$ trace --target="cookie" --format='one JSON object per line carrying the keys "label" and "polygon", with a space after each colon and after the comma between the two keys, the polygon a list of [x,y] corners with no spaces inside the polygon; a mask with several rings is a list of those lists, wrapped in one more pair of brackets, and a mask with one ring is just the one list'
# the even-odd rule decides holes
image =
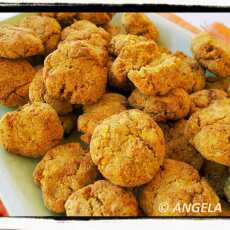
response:
{"label": "cookie", "polygon": [[[220,215],[219,211],[215,209],[219,202],[219,199],[206,180],[200,177],[198,172],[191,166],[183,162],[173,160],[165,159],[164,164],[157,174],[151,182],[141,188],[139,200],[141,208],[142,208],[146,215],[151,216],[213,216]],[[201,209],[202,204],[211,207],[212,212],[208,212],[208,209],[206,208]],[[194,205],[199,205],[200,208],[191,208]],[[188,210],[182,207],[186,205],[190,207]]]}
{"label": "cookie", "polygon": [[190,110],[190,100],[189,96],[185,90],[177,88],[170,91],[167,95],[161,96],[147,96],[143,94],[137,89],[134,90],[128,99],[129,103],[129,105],[133,107],[134,108],[142,110],[147,113],[149,113],[156,122],[165,122],[169,120],[177,120],[183,118],[187,116]]}
{"label": "cookie", "polygon": [[28,61],[20,59],[16,60],[11,60],[0,58],[0,103],[8,107],[17,107],[26,104],[29,100],[29,86],[36,72],[34,68],[32,67]]}
{"label": "cookie", "polygon": [[33,30],[21,27],[19,27],[11,25],[1,25],[0,28],[0,57],[12,59],[27,57],[38,55],[44,53],[44,47],[41,40],[33,31]]}
{"label": "cookie", "polygon": [[67,216],[117,216],[115,217],[122,216],[138,216],[138,205],[136,200],[133,194],[117,186],[112,184],[109,182],[104,180],[100,180],[77,191],[72,194],[68,199],[65,205],[66,212]]}
{"label": "cookie", "polygon": [[5,113],[2,117],[0,121],[0,138],[1,146],[9,152],[11,153],[29,157],[38,157],[42,156],[50,149],[59,144],[62,138],[63,134],[63,129],[60,121],[56,112],[50,105],[43,103],[33,103],[24,105],[23,107],[16,111],[10,112]]}
{"label": "cookie", "polygon": [[41,161],[38,164],[34,170],[33,175],[34,179],[37,184],[41,186],[42,191],[43,195],[43,199],[46,207],[54,212],[59,213],[65,213],[64,205],[69,196],[74,192],[85,186],[94,182],[98,176],[98,172],[90,157],[89,153],[87,153],[82,149],[78,143],[67,143],[69,144],[60,145],[48,151]]}
{"label": "cookie", "polygon": [[111,115],[117,114],[125,110],[126,110],[127,103],[127,99],[123,96],[119,94],[113,93],[107,93],[102,96],[102,98],[96,103],[91,105],[87,105],[83,106],[83,114],[78,117],[78,130],[83,133],[84,133],[81,137],[81,138],[84,142],[89,143],[94,130],[98,124],[99,125],[105,118],[112,116]]}
{"label": "cookie", "polygon": [[115,13],[103,12],[79,12],[78,14],[78,18],[81,20],[87,20],[97,25],[104,25],[110,22],[111,21],[114,14]]}
{"label": "cookie", "polygon": [[163,162],[165,151],[164,137],[160,128],[149,115],[139,110],[127,110],[106,119],[95,128],[90,144],[90,153],[93,161],[97,166],[103,176],[114,184],[126,187],[135,187],[149,182],[157,172]]}
{"label": "cookie", "polygon": [[194,55],[194,56],[199,63],[211,72],[215,73],[217,76],[222,77],[229,77],[230,75],[230,46],[222,40],[221,40],[206,32],[202,32],[193,38],[192,43],[192,51]]}
{"label": "cookie", "polygon": [[19,25],[21,27],[27,28],[33,30],[36,35],[40,38],[45,48],[45,53],[47,54],[51,52],[56,49],[61,36],[61,27],[57,21],[56,19],[50,17],[35,15],[30,15],[32,16],[27,16],[20,20]]}

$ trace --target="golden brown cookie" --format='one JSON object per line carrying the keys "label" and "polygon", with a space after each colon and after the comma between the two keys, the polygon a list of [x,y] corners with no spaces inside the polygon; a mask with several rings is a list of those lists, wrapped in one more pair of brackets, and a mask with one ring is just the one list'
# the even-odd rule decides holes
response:
{"label": "golden brown cookie", "polygon": [[0,140],[1,144],[8,152],[24,156],[31,157],[37,157],[42,156],[50,149],[55,146],[59,144],[62,138],[63,134],[63,129],[60,121],[56,112],[50,105],[43,103],[33,103],[24,105],[20,110],[9,112],[4,114],[0,121]]}
{"label": "golden brown cookie", "polygon": [[[143,186],[140,192],[139,204],[144,211],[146,215],[151,216],[215,216],[220,214],[217,209],[216,212],[208,212],[207,206],[211,206],[211,210],[215,210],[215,209],[219,202],[219,198],[218,197],[206,181],[206,180],[200,177],[198,172],[191,166],[183,162],[172,160],[166,159],[163,165],[160,170],[150,183]],[[182,207],[186,205],[188,208],[190,204],[190,207],[189,211]],[[206,208],[201,209],[203,204],[206,204]],[[196,205],[196,209],[191,207],[192,205]]]}
{"label": "golden brown cookie", "polygon": [[111,67],[110,76],[110,84],[118,88],[124,89],[129,88],[130,88],[130,83],[127,77],[130,71],[134,70],[139,69],[143,66],[147,65],[149,63],[161,54],[157,45],[154,41],[142,41],[144,42],[139,42],[134,44],[128,45],[125,46],[121,51],[118,57],[116,58]]}
{"label": "golden brown cookie", "polygon": [[196,150],[188,141],[185,137],[184,135],[184,131],[187,121],[187,120],[182,119],[174,123],[168,123],[168,127],[166,129],[161,126],[163,125],[160,126],[163,130],[166,142],[166,158],[174,159],[175,160],[182,161],[193,166],[195,169],[200,170],[201,167],[203,163],[203,158]]}
{"label": "golden brown cookie", "polygon": [[202,32],[193,38],[192,43],[192,49],[194,56],[200,64],[209,70],[209,71],[214,73],[220,77],[230,77],[230,46],[223,41],[206,32]]}
{"label": "golden brown cookie", "polygon": [[52,106],[56,111],[59,115],[64,115],[69,113],[72,112],[73,108],[73,106],[68,102],[66,100],[53,98],[53,97],[47,94],[44,82],[43,75],[43,68],[40,68],[35,75],[35,76],[29,87],[29,97],[31,102],[43,102],[48,104]]}
{"label": "golden brown cookie", "polygon": [[29,99],[29,86],[35,74],[35,70],[30,64],[28,61],[19,59],[17,60],[11,60],[0,58],[0,103],[3,105],[10,107],[15,107],[23,105],[27,103]]}
{"label": "golden brown cookie", "polygon": [[64,27],[69,25],[73,23],[75,20],[77,16],[77,13],[75,12],[43,12],[39,14],[42,16],[46,16],[54,18]]}
{"label": "golden brown cookie", "polygon": [[35,55],[42,54],[44,51],[44,47],[41,40],[33,31],[33,30],[21,27],[19,27],[11,25],[1,25],[0,28],[0,57],[13,59],[32,56]]}
{"label": "golden brown cookie", "polygon": [[100,180],[91,185],[89,185],[73,193],[68,199],[65,205],[66,212],[67,216],[117,216],[115,217],[122,216],[137,216],[139,211],[138,210],[138,205],[136,200],[133,194],[117,186],[112,184],[109,182],[104,180]]}
{"label": "golden brown cookie", "polygon": [[226,91],[230,96],[230,77],[228,78],[214,78],[214,81],[213,78],[208,77],[206,82],[206,89],[218,89]]}
{"label": "golden brown cookie", "polygon": [[97,25],[104,25],[110,22],[111,21],[114,14],[115,13],[103,12],[80,12],[82,13],[78,13],[78,18],[81,20],[87,20]]}
{"label": "golden brown cookie", "polygon": [[226,166],[210,161],[205,160],[202,169],[202,173],[210,185],[219,196],[222,197],[224,196],[224,185],[228,175],[228,169]]}
{"label": "golden brown cookie", "polygon": [[67,143],[69,144],[60,145],[48,151],[41,161],[39,162],[34,171],[33,176],[36,183],[41,186],[44,202],[47,208],[57,213],[64,213],[64,205],[69,196],[74,192],[87,185],[93,183],[98,175],[98,172],[90,157],[89,153],[87,153],[82,149],[78,143]]}
{"label": "golden brown cookie", "polygon": [[84,133],[85,134],[81,136],[81,138],[84,142],[89,143],[94,130],[98,124],[99,124],[106,118],[111,116],[112,115],[117,114],[125,110],[126,110],[127,104],[127,99],[123,96],[119,94],[113,93],[107,93],[102,96],[102,97],[97,103],[90,105],[85,105],[83,108],[83,114],[79,116],[78,121],[78,129],[79,131]]}
{"label": "golden brown cookie", "polygon": [[135,187],[146,183],[150,181],[159,169],[164,159],[165,151],[164,137],[160,128],[149,115],[139,110],[127,110],[106,119],[95,128],[90,144],[90,151],[92,159],[97,166],[102,175],[114,184],[126,187]]}
{"label": "golden brown cookie", "polygon": [[114,56],[118,56],[123,48],[128,45],[130,45],[138,43],[138,42],[147,41],[146,37],[140,36],[129,34],[119,34],[113,37],[112,38],[109,45],[109,53]]}
{"label": "golden brown cookie", "polygon": [[121,26],[117,26],[116,24],[116,26],[111,23],[106,23],[108,24],[103,25],[103,27],[105,30],[106,31],[110,34],[111,37],[115,36],[123,32],[122,29],[122,27]]}
{"label": "golden brown cookie", "polygon": [[35,15],[30,15],[32,16],[27,16],[22,19],[19,23],[19,26],[33,30],[36,35],[40,38],[45,48],[46,55],[47,54],[51,52],[56,49],[57,46],[61,36],[61,27],[57,21],[56,19],[50,17]]}
{"label": "golden brown cookie", "polygon": [[170,120],[177,120],[183,118],[187,116],[190,110],[190,100],[189,96],[185,90],[178,88],[172,90],[167,94],[163,96],[147,96],[143,94],[137,89],[134,90],[128,99],[130,105],[134,108],[136,108],[144,111],[145,112],[150,114],[156,122],[164,122]]}
{"label": "golden brown cookie", "polygon": [[85,20],[79,20],[81,21],[77,21],[72,24],[64,29],[63,30],[61,35],[61,39],[64,40],[73,32],[78,32],[78,34],[81,33],[86,33],[95,35],[95,34],[100,36],[100,37],[106,41],[109,41],[110,39],[110,34],[103,29],[102,27],[98,27],[94,24],[89,21]]}
{"label": "golden brown cookie", "polygon": [[143,13],[123,13],[122,18],[122,23],[127,33],[136,35],[140,35],[152,40],[157,41],[159,37],[159,31],[155,24],[154,24],[150,18]]}
{"label": "golden brown cookie", "polygon": [[155,58],[153,61],[138,69],[138,68],[128,71],[128,77],[131,82],[144,94],[149,95],[164,95],[168,93],[172,89],[177,88],[181,88],[189,93],[203,89],[205,86],[205,80],[203,71],[193,59],[177,53],[174,55],[163,53],[159,58]]}
{"label": "golden brown cookie", "polygon": [[208,89],[210,90],[205,89],[196,92],[190,95],[191,102],[191,106],[190,113],[193,113],[203,108],[205,108],[207,107],[216,100],[228,98],[228,94],[225,91],[217,89]]}
{"label": "golden brown cookie", "polygon": [[93,46],[87,43],[82,41],[76,42],[69,42],[62,45],[45,59],[43,77],[44,75],[46,89],[48,94],[53,97],[57,99],[65,100],[72,104],[88,104],[96,102],[103,94],[105,90],[107,79],[107,68],[103,65],[106,60],[106,55],[101,48]]}
{"label": "golden brown cookie", "polygon": [[229,140],[230,136],[230,99],[224,99],[220,100],[217,100],[207,107],[194,113],[189,119],[185,129],[185,136],[190,142],[201,154],[206,159],[223,165],[230,166],[230,144]]}

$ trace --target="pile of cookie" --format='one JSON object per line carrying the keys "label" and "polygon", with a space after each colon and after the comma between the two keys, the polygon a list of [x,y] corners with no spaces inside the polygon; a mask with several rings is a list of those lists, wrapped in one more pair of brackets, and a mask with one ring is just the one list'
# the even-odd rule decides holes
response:
{"label": "pile of cookie", "polygon": [[[144,13],[122,13],[121,18],[121,26],[114,26],[111,21],[115,14],[106,12],[96,13],[87,13],[62,12],[58,13],[42,13],[27,16],[20,20],[17,25],[1,25],[0,31],[0,101],[2,105],[17,109],[2,115],[0,122],[0,145],[10,153],[33,158],[43,157],[34,170],[33,176],[35,182],[41,189],[45,206],[52,211],[70,216],[230,216],[230,210],[230,116],[230,47],[221,40],[205,32],[198,35],[192,41],[193,58],[179,51],[174,53],[158,44],[160,33],[155,24]],[[178,205],[208,204],[209,209],[191,210],[174,209]],[[65,137],[74,133],[81,133],[80,140],[68,142]],[[211,77],[206,77],[208,71],[216,75]],[[220,203],[222,210],[216,208]]]}

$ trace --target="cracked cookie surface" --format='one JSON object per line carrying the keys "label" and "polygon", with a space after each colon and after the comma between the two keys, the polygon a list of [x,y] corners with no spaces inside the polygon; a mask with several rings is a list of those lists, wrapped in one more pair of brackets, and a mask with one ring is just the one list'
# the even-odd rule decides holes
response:
{"label": "cracked cookie surface", "polygon": [[[205,203],[211,206],[213,210],[219,202],[219,198],[212,189],[205,179],[199,177],[199,173],[191,166],[183,162],[167,159],[166,158],[163,165],[157,174],[151,182],[141,188],[139,200],[141,207],[148,216],[215,216],[221,214],[218,212],[208,212],[207,209],[202,212],[201,211],[193,211],[190,207],[190,210],[182,209],[183,205],[187,204],[188,205],[201,204]],[[167,205],[166,209],[161,209],[163,203]],[[178,205],[178,203],[180,208],[175,209]]]}
{"label": "cracked cookie surface", "polygon": [[150,114],[156,122],[164,122],[168,120],[177,120],[187,116],[189,112],[190,108],[190,100],[189,96],[185,90],[177,88],[170,91],[167,95],[161,96],[147,96],[143,94],[137,89],[134,90],[128,99],[130,105],[134,108],[142,110],[145,112]]}
{"label": "cracked cookie surface", "polygon": [[229,77],[230,75],[230,46],[223,41],[217,38],[216,38],[209,33],[205,32],[203,32],[194,37],[192,41],[192,50],[195,57],[199,63],[209,70],[209,71],[214,73],[220,77]]}
{"label": "cracked cookie surface", "polygon": [[32,56],[35,55],[42,54],[44,51],[44,47],[40,38],[30,29],[20,27],[9,25],[4,25],[0,26],[0,57],[6,58],[13,59]]}
{"label": "cracked cookie surface", "polygon": [[144,184],[150,181],[157,172],[163,162],[165,151],[165,146],[163,133],[159,127],[149,115],[139,110],[133,110],[128,110],[112,116],[106,119],[95,128],[90,144],[90,151],[92,159],[104,177],[108,179],[114,184],[126,187],[132,187]]}
{"label": "cracked cookie surface", "polygon": [[45,48],[45,53],[47,54],[51,52],[56,49],[57,46],[61,36],[61,27],[57,21],[56,19],[50,17],[35,15],[31,15],[33,16],[27,16],[22,19],[19,23],[19,26],[33,30],[36,35],[40,38]]}
{"label": "cracked cookie surface", "polygon": [[66,212],[67,216],[138,216],[138,205],[136,200],[133,194],[117,186],[112,184],[109,182],[104,180],[100,180],[91,185],[85,187],[72,194],[67,201],[65,205]]}
{"label": "cracked cookie surface", "polygon": [[60,145],[48,151],[41,161],[39,162],[34,171],[33,176],[36,183],[41,186],[44,201],[47,208],[57,213],[65,213],[64,205],[69,196],[74,192],[87,185],[93,183],[98,175],[98,172],[96,167],[93,163],[90,157],[90,154],[85,152],[78,143],[67,143],[69,144]]}
{"label": "cracked cookie surface", "polygon": [[43,103],[34,103],[30,104],[27,104],[22,107],[16,111],[5,113],[2,117],[0,121],[0,140],[1,144],[8,152],[24,156],[31,157],[37,157],[42,156],[50,149],[55,146],[59,144],[62,138],[63,134],[63,129],[60,121],[56,112],[50,105]]}
{"label": "cracked cookie surface", "polygon": [[206,159],[223,165],[230,166],[230,113],[230,99],[223,99],[221,100],[217,100],[207,107],[196,112],[190,117],[187,123],[185,130],[185,136],[190,142],[201,154]]}
{"label": "cracked cookie surface", "polygon": [[96,102],[103,94],[105,90],[107,79],[107,68],[103,65],[106,60],[106,54],[101,48],[93,46],[87,43],[82,41],[76,42],[69,42],[62,45],[45,59],[43,77],[44,75],[46,89],[48,94],[53,97],[57,99],[63,99],[67,101],[72,104],[88,104]]}
{"label": "cracked cookie surface", "polygon": [[15,107],[23,105],[27,103],[29,99],[29,86],[35,74],[35,69],[31,66],[29,62],[25,60],[11,60],[0,58],[0,100],[1,104],[10,107]]}

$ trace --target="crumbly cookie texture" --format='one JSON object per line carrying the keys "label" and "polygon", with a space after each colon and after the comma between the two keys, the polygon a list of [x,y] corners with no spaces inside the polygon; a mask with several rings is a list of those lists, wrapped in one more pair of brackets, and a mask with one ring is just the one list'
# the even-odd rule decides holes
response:
{"label": "crumbly cookie texture", "polygon": [[78,18],[82,20],[87,20],[97,25],[104,25],[110,22],[111,21],[114,14],[115,13],[103,12],[80,12],[82,13],[78,13]]}
{"label": "crumbly cookie texture", "polygon": [[199,66],[196,61],[180,52],[177,52],[175,55],[163,53],[160,57],[154,59],[153,61],[140,68],[134,68],[128,72],[128,78],[143,94],[148,95],[165,95],[171,90],[175,88],[181,88],[189,93],[203,89],[205,86],[205,79],[203,70]]}
{"label": "crumbly cookie texture", "polygon": [[203,158],[196,150],[188,141],[185,137],[184,135],[184,131],[187,121],[188,120],[182,119],[174,123],[171,122],[167,124],[169,125],[163,124],[168,127],[164,128],[163,129],[161,124],[160,126],[163,130],[166,142],[166,158],[174,159],[175,160],[182,161],[193,166],[195,169],[200,170],[203,163]]}
{"label": "crumbly cookie texture", "polygon": [[203,108],[206,108],[216,100],[224,99],[228,97],[228,95],[225,91],[218,89],[208,89],[210,90],[205,89],[196,92],[190,95],[191,103],[190,113],[193,113]]}
{"label": "crumbly cookie texture", "polygon": [[93,46],[87,43],[82,41],[76,42],[69,42],[62,45],[45,59],[43,77],[44,75],[46,89],[48,94],[53,97],[57,99],[65,100],[72,104],[88,104],[96,102],[100,97],[104,94],[107,80],[107,67],[103,65],[106,60],[106,55],[101,48]]}
{"label": "crumbly cookie texture", "polygon": [[112,184],[109,182],[104,180],[100,180],[77,191],[72,194],[68,199],[65,205],[66,212],[67,216],[138,216],[138,205],[136,200],[133,194],[117,186]]}
{"label": "crumbly cookie texture", "polygon": [[[77,21],[72,24],[64,29],[63,30],[61,35],[61,39],[63,40],[68,39],[66,38],[72,34],[70,33],[74,33],[78,32],[78,34],[84,33],[91,34],[91,36],[96,35],[97,35],[104,40],[108,42],[110,39],[110,34],[103,29],[102,27],[98,27],[94,24],[89,21],[85,20],[79,20],[81,21]],[[79,34],[78,36],[80,36]]]}
{"label": "crumbly cookie texture", "polygon": [[127,77],[130,71],[137,69],[139,69],[143,66],[147,65],[148,64],[157,57],[159,56],[160,52],[157,44],[153,41],[142,41],[144,42],[139,42],[134,44],[126,45],[121,51],[118,57],[116,58],[111,67],[110,78],[110,84],[118,88],[129,88],[130,83]]}
{"label": "crumbly cookie texture", "polygon": [[228,93],[229,97],[230,95],[230,77],[224,78],[216,78],[216,77],[212,79],[213,78],[208,77],[206,83],[206,89],[218,89],[223,90]]}
{"label": "crumbly cookie texture", "polygon": [[56,49],[61,36],[61,27],[59,23],[58,23],[56,19],[50,17],[35,15],[30,15],[32,16],[27,16],[22,19],[19,23],[19,26],[33,30],[36,35],[40,38],[45,48],[46,55],[47,54],[51,52]]}
{"label": "crumbly cookie texture", "polygon": [[79,131],[84,133],[85,134],[81,136],[81,138],[84,142],[89,143],[94,130],[98,124],[99,125],[105,118],[112,116],[111,115],[117,114],[125,110],[126,110],[127,104],[127,99],[123,96],[119,94],[113,93],[107,93],[102,96],[102,97],[97,103],[90,105],[85,105],[83,108],[84,113],[78,117],[78,129]]}
{"label": "crumbly cookie texture", "polygon": [[0,121],[0,140],[1,144],[8,152],[24,156],[31,157],[37,157],[42,156],[50,149],[55,146],[59,144],[62,138],[63,134],[63,129],[60,121],[56,112],[50,105],[43,103],[33,103],[24,105],[23,107],[16,111],[10,112],[4,114]]}
{"label": "crumbly cookie texture", "polygon": [[40,13],[41,16],[45,16],[55,18],[62,26],[63,27],[67,26],[71,24],[76,20],[77,14],[76,12],[55,12],[57,13],[53,12],[44,12]]}
{"label": "crumbly cookie texture", "polygon": [[122,23],[127,33],[136,35],[140,35],[152,40],[157,41],[159,37],[159,33],[158,29],[152,21],[143,13],[123,13],[122,18]]}
{"label": "crumbly cookie texture", "polygon": [[130,105],[134,108],[142,110],[145,112],[150,114],[156,122],[164,122],[170,120],[177,120],[183,118],[187,116],[190,110],[190,98],[186,91],[182,89],[177,88],[170,91],[167,95],[161,96],[147,96],[143,94],[137,89],[134,90],[128,99]]}
{"label": "crumbly cookie texture", "polygon": [[72,112],[73,108],[73,106],[68,102],[66,100],[53,98],[52,96],[48,95],[45,87],[43,75],[43,68],[40,68],[35,75],[35,76],[29,87],[29,98],[31,102],[43,102],[48,104],[52,106],[56,111],[59,115],[64,115],[69,113]]}
{"label": "crumbly cookie texture", "polygon": [[74,192],[85,186],[94,182],[98,176],[98,172],[96,167],[91,160],[90,155],[83,150],[78,143],[67,143],[69,144],[60,145],[48,151],[41,161],[38,164],[35,169],[33,174],[35,182],[41,186],[43,197],[46,207],[54,212],[59,213],[65,213],[64,205],[69,196]]}
{"label": "crumbly cookie texture", "polygon": [[3,105],[10,107],[15,107],[23,105],[27,103],[29,99],[28,95],[29,93],[29,86],[34,76],[36,71],[35,70],[30,64],[28,61],[20,59],[16,60],[12,60],[0,58],[0,103]]}
{"label": "crumbly cookie texture", "polygon": [[136,43],[144,41],[148,41],[147,40],[145,37],[131,34],[119,34],[113,37],[112,38],[109,45],[109,53],[114,56],[118,56],[123,48],[128,45],[136,44]]}
{"label": "crumbly cookie texture", "polygon": [[[210,212],[206,209],[202,211],[194,211],[190,207],[190,210],[183,209],[183,205],[188,205],[201,204],[205,203],[211,206],[213,211],[220,200],[213,190],[206,181],[206,180],[200,177],[198,172],[191,166],[183,162],[167,159],[164,162],[164,164],[156,175],[151,182],[141,188],[139,200],[141,208],[143,209],[146,215],[151,216],[213,216],[220,215],[219,211],[214,212]],[[161,209],[162,204],[166,204],[166,209]]]}
{"label": "crumbly cookie texture", "polygon": [[95,128],[90,144],[90,151],[92,159],[97,166],[102,175],[114,184],[126,187],[135,187],[149,182],[158,171],[163,162],[165,151],[165,146],[163,133],[159,127],[149,115],[139,110],[128,110],[112,116],[106,119]]}
{"label": "crumbly cookie texture", "polygon": [[1,25],[0,28],[0,57],[12,59],[27,57],[35,55],[42,54],[44,51],[44,47],[40,38],[30,29],[9,25]]}
{"label": "crumbly cookie texture", "polygon": [[218,195],[223,198],[224,194],[224,185],[226,180],[228,176],[228,169],[226,166],[210,161],[205,160],[205,161],[202,168],[202,173],[208,182]]}
{"label": "crumbly cookie texture", "polygon": [[229,141],[230,133],[230,99],[223,99],[221,100],[217,100],[208,107],[198,111],[192,115],[189,119],[185,129],[185,136],[190,142],[201,154],[206,159],[223,165],[230,166],[230,145]]}
{"label": "crumbly cookie texture", "polygon": [[209,71],[214,73],[220,77],[230,77],[230,48],[228,44],[227,44],[223,41],[213,36],[209,33],[205,32],[203,32],[194,37],[192,41],[192,49],[194,56],[201,65],[202,65],[209,70]]}

